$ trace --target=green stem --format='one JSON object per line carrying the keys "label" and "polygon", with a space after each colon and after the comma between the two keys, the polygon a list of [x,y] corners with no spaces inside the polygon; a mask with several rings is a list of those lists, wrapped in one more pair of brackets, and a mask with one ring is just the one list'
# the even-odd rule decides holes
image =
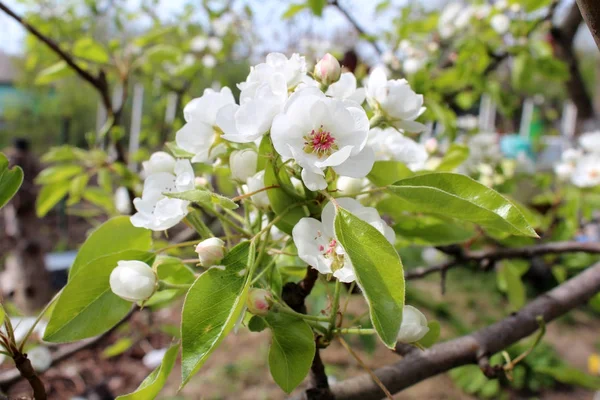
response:
{"label": "green stem", "polygon": [[170,245],[160,249],[156,250],[155,253],[161,253],[171,249],[176,248],[190,246],[198,244],[200,242],[197,240],[193,240],[191,241],[187,241]]}
{"label": "green stem", "polygon": [[246,223],[246,221],[243,217],[231,210],[226,208],[222,208],[225,213],[232,217],[243,225],[247,224]]}
{"label": "green stem", "polygon": [[375,329],[363,328],[340,328],[334,330],[334,333],[339,334],[350,334],[365,335],[369,335],[376,334],[376,330]]}
{"label": "green stem", "polygon": [[249,237],[252,237],[252,234],[248,231],[242,227],[241,227],[231,220],[229,219],[224,215],[216,211],[206,208],[205,211],[206,211],[220,220],[222,224],[226,224],[234,229],[239,232]]}
{"label": "green stem", "polygon": [[62,290],[61,290],[54,296],[39,314],[38,316],[26,334],[21,342],[18,346],[19,352],[22,352],[25,344],[31,335],[34,331],[35,328],[40,321],[51,306],[59,297],[62,292]]}
{"label": "green stem", "polygon": [[202,219],[202,215],[200,211],[196,210],[196,211],[188,214],[185,219],[197,232],[203,239],[213,237],[215,236]]}
{"label": "green stem", "polygon": [[274,307],[274,311],[277,312],[286,314],[291,315],[309,321],[326,322],[330,321],[328,316],[317,316],[299,313],[285,306],[281,305],[277,305]]}
{"label": "green stem", "polygon": [[330,341],[332,337],[334,329],[336,328],[337,316],[339,307],[339,303],[341,290],[341,282],[337,279],[335,283],[334,294],[331,312],[329,318],[329,327],[327,337]]}

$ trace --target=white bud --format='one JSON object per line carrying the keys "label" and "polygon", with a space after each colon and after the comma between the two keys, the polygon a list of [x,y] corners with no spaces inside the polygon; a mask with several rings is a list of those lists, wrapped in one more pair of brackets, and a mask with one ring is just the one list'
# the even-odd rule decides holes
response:
{"label": "white bud", "polygon": [[427,247],[422,250],[421,257],[425,263],[429,266],[435,266],[439,265],[443,263],[448,259],[446,255],[442,252],[433,247]]}
{"label": "white bud", "polygon": [[169,154],[165,152],[160,151],[152,154],[149,160],[142,163],[144,171],[148,175],[163,172],[173,173],[175,166],[176,160]]}
{"label": "white bud", "polygon": [[114,199],[115,207],[118,212],[122,214],[127,215],[131,214],[131,202],[128,191],[126,187],[120,186],[122,187],[117,188],[114,195]]}
{"label": "white bud", "polygon": [[508,32],[510,25],[510,21],[508,17],[506,15],[502,14],[496,14],[491,18],[490,23],[491,27],[499,34],[502,35]]}
{"label": "white bud", "polygon": [[315,78],[325,85],[329,85],[339,80],[341,75],[341,67],[338,61],[334,56],[328,53],[315,65],[314,74]]}
{"label": "white bud", "polygon": [[430,138],[426,140],[424,144],[426,151],[430,154],[432,154],[436,152],[438,148],[438,142],[436,138]]}
{"label": "white bud", "polygon": [[117,266],[112,272],[110,276],[110,287],[114,294],[128,301],[134,302],[143,301],[149,299],[155,291],[157,284],[157,277],[155,273],[149,265],[143,262],[135,260],[118,261]]}
{"label": "white bud", "polygon": [[34,370],[38,372],[43,372],[47,370],[51,366],[52,360],[52,356],[48,348],[43,346],[39,346],[31,349],[27,352],[27,356]]}
{"label": "white bud", "polygon": [[245,182],[250,177],[256,174],[258,154],[254,150],[248,149],[242,149],[244,150],[233,151],[230,156],[229,162],[231,171],[232,178],[240,182]]}
{"label": "white bud", "polygon": [[225,254],[225,245],[224,241],[218,238],[215,237],[204,240],[197,245],[195,250],[198,255],[200,264],[204,267],[210,267],[216,264],[222,260]]}
{"label": "white bud", "polygon": [[211,69],[215,67],[217,62],[215,57],[214,56],[210,54],[207,54],[202,57],[202,62],[203,66],[207,68],[207,69]]}
{"label": "white bud", "polygon": [[[247,188],[249,193],[257,191],[265,187],[264,180],[265,170],[260,171],[253,176],[247,179]],[[270,207],[270,202],[266,191],[262,191],[251,196],[252,201],[259,207],[264,209]]]}
{"label": "white bud", "polygon": [[269,291],[262,289],[257,289],[251,288],[248,294],[247,303],[248,311],[252,314],[256,315],[263,316],[267,315],[270,309],[273,300],[272,295]]}
{"label": "white bud", "polygon": [[162,348],[164,349],[152,350],[145,354],[142,360],[143,365],[147,368],[152,370],[160,366],[168,349],[166,348]]}
{"label": "white bud", "polygon": [[355,178],[342,176],[338,178],[337,184],[337,188],[339,193],[345,196],[351,196],[361,192],[364,186],[364,178]]}
{"label": "white bud", "polygon": [[403,343],[413,343],[418,341],[426,335],[429,329],[425,315],[414,307],[407,305],[403,309],[403,316],[401,325],[397,340]]}

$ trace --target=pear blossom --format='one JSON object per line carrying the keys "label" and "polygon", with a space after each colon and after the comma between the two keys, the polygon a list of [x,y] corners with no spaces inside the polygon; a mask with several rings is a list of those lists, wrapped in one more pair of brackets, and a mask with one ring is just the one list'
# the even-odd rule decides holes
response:
{"label": "pear blossom", "polygon": [[250,177],[257,173],[257,166],[258,154],[253,149],[243,149],[241,150],[233,151],[230,156],[229,162],[232,178],[240,182],[245,182]]}
{"label": "pear blossom", "polygon": [[[345,251],[336,238],[334,228],[334,222],[336,211],[334,205],[330,202],[323,209],[321,216],[321,222],[313,218],[302,218],[293,229],[292,236],[298,251],[298,256],[309,265],[323,274],[331,274],[342,282],[352,282],[356,278],[352,264],[349,257],[345,257]],[[395,240],[395,232],[381,218],[375,208],[362,206],[357,200],[349,198],[339,198],[335,201],[343,208],[375,228],[392,244]]]}
{"label": "pear blossom", "polygon": [[109,279],[110,287],[113,293],[126,300],[133,302],[144,301],[150,298],[156,290],[157,282],[157,278],[156,274],[149,265],[141,261],[135,260],[122,260],[117,262],[117,267],[112,271]]}
{"label": "pear blossom", "polygon": [[600,131],[593,132],[583,133],[579,139],[579,143],[582,149],[587,152],[600,154]]}
{"label": "pear blossom", "polygon": [[495,14],[490,20],[490,24],[493,29],[499,34],[502,35],[508,32],[510,25],[510,19],[504,14]]}
{"label": "pear blossom", "polygon": [[339,80],[341,73],[341,67],[338,61],[334,56],[327,52],[324,57],[320,60],[319,60],[314,69],[314,74],[315,78],[325,85],[329,85]]}
{"label": "pear blossom", "polygon": [[188,213],[187,209],[189,202],[184,200],[166,197],[163,193],[176,193],[194,189],[195,178],[193,170],[189,160],[177,160],[172,172],[161,172],[152,174],[145,179],[143,191],[141,198],[135,198],[133,202],[137,212],[130,219],[132,224],[137,227],[142,227],[156,231],[160,231],[168,229],[180,222]]}
{"label": "pear blossom", "polygon": [[145,174],[147,176],[151,174],[162,172],[170,172],[174,171],[176,159],[167,153],[162,151],[159,151],[154,153],[150,156],[149,160],[142,162],[142,166]]}
{"label": "pear blossom", "polygon": [[192,100],[184,107],[184,116],[186,123],[176,134],[176,144],[182,149],[193,154],[192,162],[206,163],[213,160],[224,151],[224,146],[220,142],[220,137],[219,132],[216,126],[217,113],[223,106],[236,104],[231,91],[227,86],[217,92],[209,88],[205,89],[203,96]]}
{"label": "pear blossom", "polygon": [[230,104],[221,108],[217,116],[217,124],[224,133],[222,137],[227,140],[238,143],[249,143],[257,140],[271,129],[272,120],[281,110],[288,97],[289,92],[302,82],[307,70],[305,59],[294,53],[289,59],[281,53],[269,53],[266,58],[266,62],[253,67],[245,82],[238,84],[240,91],[240,104]]}
{"label": "pear blossom", "polygon": [[[247,193],[255,192],[264,188],[265,187],[264,180],[265,171],[264,170],[257,172],[254,176],[247,178]],[[262,191],[251,196],[251,199],[257,207],[265,209],[270,206],[270,202],[266,191]]]}
{"label": "pear blossom", "polygon": [[208,39],[204,36],[196,36],[191,40],[190,45],[190,50],[194,52],[201,52],[205,50],[207,46],[208,42]]}
{"label": "pear blossom", "polygon": [[355,75],[350,72],[342,73],[338,81],[331,84],[325,93],[327,95],[342,100],[350,100],[360,104],[364,102],[366,94],[364,88],[357,88],[357,81]]}
{"label": "pear blossom", "polygon": [[422,339],[429,331],[427,320],[424,314],[414,307],[406,304],[403,309],[403,316],[401,325],[397,340],[403,343],[415,343]]}
{"label": "pear blossom", "polygon": [[417,72],[421,69],[422,69],[425,64],[426,60],[424,58],[414,57],[409,57],[403,61],[403,70],[408,74],[413,74]]}
{"label": "pear blossom", "polygon": [[370,106],[384,115],[390,124],[399,129],[416,133],[424,131],[426,126],[414,120],[420,116],[425,110],[423,106],[423,96],[415,93],[405,79],[388,80],[384,69],[380,67],[373,69],[370,75],[367,83],[366,92],[366,96]]}
{"label": "pear blossom", "polygon": [[600,185],[600,156],[592,154],[585,156],[577,162],[577,164],[572,174],[571,179],[572,183],[576,186],[585,188]]}
{"label": "pear blossom", "polygon": [[127,187],[121,186],[115,190],[114,198],[114,202],[116,210],[120,213],[128,216],[131,212],[131,201]]}
{"label": "pear blossom", "polygon": [[560,180],[569,180],[575,170],[576,165],[578,160],[583,156],[583,152],[580,150],[571,148],[564,151],[561,157],[561,162],[555,165],[554,170],[555,173]]}
{"label": "pear blossom", "polygon": [[216,53],[220,51],[223,47],[223,43],[221,39],[213,36],[213,37],[208,38],[207,43],[208,48],[213,52]]}
{"label": "pear blossom", "polygon": [[367,183],[365,178],[355,178],[342,176],[337,179],[337,189],[340,194],[350,196],[355,195],[363,190]]}
{"label": "pear blossom", "polygon": [[210,69],[214,68],[216,66],[217,62],[216,58],[212,55],[211,54],[207,54],[203,56],[201,60],[204,67]]}
{"label": "pear blossom", "polygon": [[411,170],[415,171],[423,169],[429,156],[425,146],[416,142],[409,138],[403,135],[393,128],[388,128],[383,129],[379,128],[374,128],[369,131],[368,145],[372,148],[375,155],[375,160],[379,161],[390,160],[399,161],[407,165]]}
{"label": "pear blossom", "polygon": [[369,122],[365,110],[356,103],[328,97],[316,88],[306,87],[295,92],[286,104],[283,112],[274,119],[271,131],[271,136],[275,150],[285,159],[294,159],[302,168],[301,178],[309,190],[321,190],[327,187],[324,170],[330,166],[340,175],[358,178],[366,176],[370,171],[374,162],[372,151],[366,146]]}
{"label": "pear blossom", "polygon": [[452,36],[457,30],[456,21],[460,14],[463,10],[463,5],[459,2],[451,2],[446,5],[442,11],[438,20],[438,29],[441,37],[446,39]]}
{"label": "pear blossom", "polygon": [[223,259],[226,250],[224,241],[215,237],[211,237],[213,238],[206,239],[201,242],[196,246],[195,250],[198,255],[200,264],[204,267],[210,267],[218,263]]}

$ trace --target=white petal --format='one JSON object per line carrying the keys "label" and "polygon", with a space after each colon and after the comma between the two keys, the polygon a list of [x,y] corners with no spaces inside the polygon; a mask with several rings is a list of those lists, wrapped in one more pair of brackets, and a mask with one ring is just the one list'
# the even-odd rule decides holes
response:
{"label": "white petal", "polygon": [[304,183],[309,190],[314,191],[323,190],[327,188],[327,183],[324,177],[320,175],[307,170],[305,167],[302,171],[301,176]]}
{"label": "white petal", "polygon": [[366,176],[372,170],[375,159],[374,151],[367,145],[359,154],[350,157],[343,163],[333,168],[338,174],[355,178],[361,178]]}

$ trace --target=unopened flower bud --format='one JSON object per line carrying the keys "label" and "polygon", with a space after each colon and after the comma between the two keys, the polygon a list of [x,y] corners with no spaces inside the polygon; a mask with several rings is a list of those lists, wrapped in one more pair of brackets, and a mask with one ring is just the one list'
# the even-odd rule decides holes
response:
{"label": "unopened flower bud", "polygon": [[424,337],[429,330],[427,320],[424,314],[414,307],[407,305],[403,307],[403,316],[401,325],[397,340],[403,343],[413,343],[418,341]]}
{"label": "unopened flower bud", "polygon": [[342,176],[338,178],[337,184],[337,188],[340,194],[347,196],[351,196],[361,192],[365,185],[364,178],[355,178]]}
{"label": "unopened flower bud", "polygon": [[127,187],[122,186],[117,188],[114,195],[114,199],[115,207],[118,212],[122,214],[127,215],[131,214],[131,201]]}
{"label": "unopened flower bud", "polygon": [[143,262],[135,260],[130,260],[126,261],[118,261],[117,266],[112,272],[110,276],[110,287],[114,294],[128,301],[135,302],[147,300],[152,296],[156,289],[157,283],[157,277],[155,273],[149,265]]}
{"label": "unopened flower bud", "polygon": [[52,356],[48,348],[43,346],[39,346],[31,349],[27,353],[27,357],[30,361],[31,365],[36,372],[43,372],[47,370],[51,366],[52,360]]}
{"label": "unopened flower bud", "polygon": [[225,254],[225,245],[224,241],[218,238],[215,237],[204,240],[197,245],[195,250],[198,255],[201,266],[206,267],[210,267],[216,264],[222,260]]}
{"label": "unopened flower bud", "polygon": [[247,303],[248,311],[255,315],[263,316],[267,315],[271,307],[272,299],[272,295],[269,291],[262,289],[250,289],[247,299]]}
{"label": "unopened flower bud", "polygon": [[314,75],[316,79],[325,85],[329,85],[339,80],[341,75],[341,67],[338,61],[334,56],[328,53],[316,64],[314,71]]}
{"label": "unopened flower bud", "polygon": [[436,138],[430,138],[426,140],[424,144],[426,151],[430,154],[432,154],[436,152],[438,148],[438,142]]}
{"label": "unopened flower bud", "polygon": [[248,149],[242,149],[244,150],[233,151],[230,156],[229,162],[231,171],[232,178],[240,182],[246,182],[246,180],[257,172],[257,163],[258,155],[254,150]]}

